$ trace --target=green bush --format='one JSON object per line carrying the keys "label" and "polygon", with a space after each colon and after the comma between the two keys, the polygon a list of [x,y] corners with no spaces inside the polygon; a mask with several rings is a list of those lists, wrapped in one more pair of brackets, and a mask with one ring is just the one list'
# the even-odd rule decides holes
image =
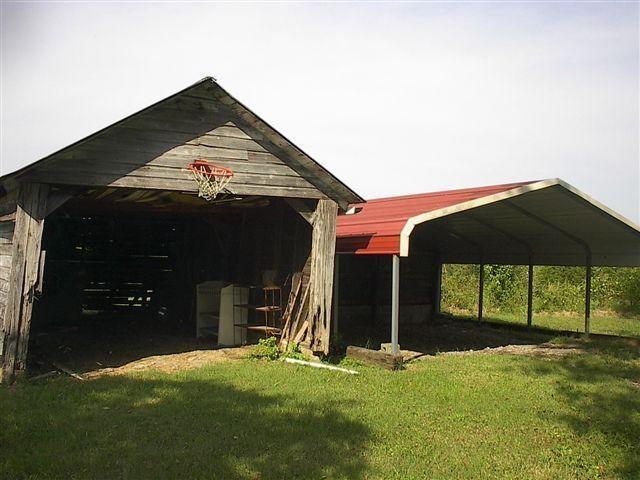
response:
{"label": "green bush", "polygon": [[280,351],[278,347],[278,341],[276,337],[267,337],[269,338],[259,339],[258,343],[259,344],[255,346],[250,354],[250,358],[258,359],[275,360],[280,357]]}
{"label": "green bush", "polygon": [[306,357],[300,348],[299,344],[294,342],[288,344],[286,350],[283,352],[279,349],[277,337],[269,337],[264,339],[259,339],[258,344],[254,347],[249,356],[255,359],[276,360],[280,358],[292,358],[304,360]]}
{"label": "green bush", "polygon": [[281,358],[291,358],[303,360],[307,358],[301,350],[299,344],[295,342],[292,342],[287,345],[286,351],[282,353]]}

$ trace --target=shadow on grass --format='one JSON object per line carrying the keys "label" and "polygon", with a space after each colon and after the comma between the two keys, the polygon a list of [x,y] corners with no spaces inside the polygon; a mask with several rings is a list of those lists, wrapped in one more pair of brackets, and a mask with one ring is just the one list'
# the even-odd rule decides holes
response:
{"label": "shadow on grass", "polygon": [[296,399],[289,396],[238,388],[218,379],[158,376],[144,377],[113,377],[81,382],[62,379],[39,385],[23,385],[0,392],[0,474],[5,478],[221,478],[228,479],[261,478],[361,478],[366,464],[364,458],[370,437],[369,429],[361,423],[345,417],[334,405],[308,398]]}
{"label": "shadow on grass", "polygon": [[592,435],[604,435],[611,446],[620,450],[622,460],[620,464],[607,466],[609,477],[613,471],[618,478],[640,479],[640,349],[621,340],[616,342],[610,341],[586,341],[586,349],[598,354],[578,355],[555,359],[551,361],[535,360],[525,363],[522,367],[527,375],[548,376],[555,377],[556,390],[562,401],[570,407],[561,414],[554,414],[554,419],[565,423],[578,435],[588,438]]}

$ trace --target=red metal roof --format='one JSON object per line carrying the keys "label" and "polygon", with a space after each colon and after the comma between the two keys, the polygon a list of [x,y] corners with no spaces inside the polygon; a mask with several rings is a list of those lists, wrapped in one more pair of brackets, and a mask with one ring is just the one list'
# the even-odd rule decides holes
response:
{"label": "red metal roof", "polygon": [[350,205],[350,209],[354,207],[357,213],[339,215],[337,223],[337,253],[364,254],[400,254],[400,238],[402,230],[410,218],[424,213],[431,212],[465,202],[489,196],[523,186],[535,182],[522,182],[509,184],[409,195],[376,199],[363,203]]}

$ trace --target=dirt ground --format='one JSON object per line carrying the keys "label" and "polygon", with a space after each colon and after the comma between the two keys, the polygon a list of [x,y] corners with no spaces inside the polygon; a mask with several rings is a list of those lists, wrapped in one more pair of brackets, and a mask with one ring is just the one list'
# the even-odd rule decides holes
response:
{"label": "dirt ground", "polygon": [[[251,346],[236,348],[217,348],[214,340],[197,340],[190,328],[153,324],[137,321],[115,323],[96,319],[90,319],[79,324],[36,330],[31,338],[29,365],[30,376],[35,376],[62,368],[86,378],[104,375],[116,375],[147,370],[157,370],[168,373],[199,367],[210,363],[231,361],[247,356]],[[548,343],[552,334],[467,321],[442,318],[418,325],[403,326],[400,332],[400,342],[405,361],[434,359],[436,355],[511,354],[539,356],[561,356],[581,353],[580,345],[555,345]],[[354,336],[342,331],[344,345],[351,344],[377,349],[389,340],[386,328],[368,329],[360,326]]]}
{"label": "dirt ground", "polygon": [[540,357],[561,357],[583,353],[585,348],[578,344],[570,344],[556,345],[544,343],[537,345],[507,345],[493,348],[489,347],[479,350],[470,350],[442,352],[437,355],[431,355],[417,354],[417,352],[412,352],[405,356],[405,361],[410,360],[418,360],[433,359],[439,356],[454,356],[467,355],[490,354],[525,355]]}
{"label": "dirt ground", "polygon": [[246,357],[249,353],[252,347],[250,346],[232,348],[224,348],[209,350],[198,350],[187,352],[174,354],[158,355],[142,358],[118,367],[110,367],[88,372],[82,376],[85,378],[93,378],[108,375],[119,375],[148,370],[156,370],[165,373],[172,373],[184,370],[193,369],[209,364],[241,359]]}
{"label": "dirt ground", "polygon": [[199,362],[198,358],[208,356],[213,357],[225,355],[217,347],[214,339],[197,339],[192,328],[188,326],[138,320],[114,320],[94,318],[87,318],[73,324],[50,326],[34,329],[30,339],[28,364],[30,376],[36,375],[56,369],[56,365],[61,365],[71,371],[81,374],[98,370],[108,371],[130,365],[144,364],[152,365],[155,358],[185,355],[184,360],[187,364]]}
{"label": "dirt ground", "polygon": [[[493,324],[458,319],[438,318],[421,324],[405,325],[400,325],[399,342],[403,350],[432,355],[444,352],[477,350],[517,345],[527,346],[538,345],[548,342],[555,335],[532,330],[505,327]],[[345,328],[341,333],[345,343],[376,349],[383,343],[389,342],[390,328],[386,325],[381,325],[374,327],[359,326],[350,331]]]}

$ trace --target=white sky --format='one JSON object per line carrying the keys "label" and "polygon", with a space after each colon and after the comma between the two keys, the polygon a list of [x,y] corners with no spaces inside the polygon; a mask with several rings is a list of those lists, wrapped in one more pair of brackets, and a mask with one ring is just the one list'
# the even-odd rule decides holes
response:
{"label": "white sky", "polygon": [[2,2],[1,37],[1,171],[4,175],[212,74],[222,85],[365,198],[559,176],[633,220],[640,221],[639,24],[638,3],[451,3],[245,4],[21,3]]}

